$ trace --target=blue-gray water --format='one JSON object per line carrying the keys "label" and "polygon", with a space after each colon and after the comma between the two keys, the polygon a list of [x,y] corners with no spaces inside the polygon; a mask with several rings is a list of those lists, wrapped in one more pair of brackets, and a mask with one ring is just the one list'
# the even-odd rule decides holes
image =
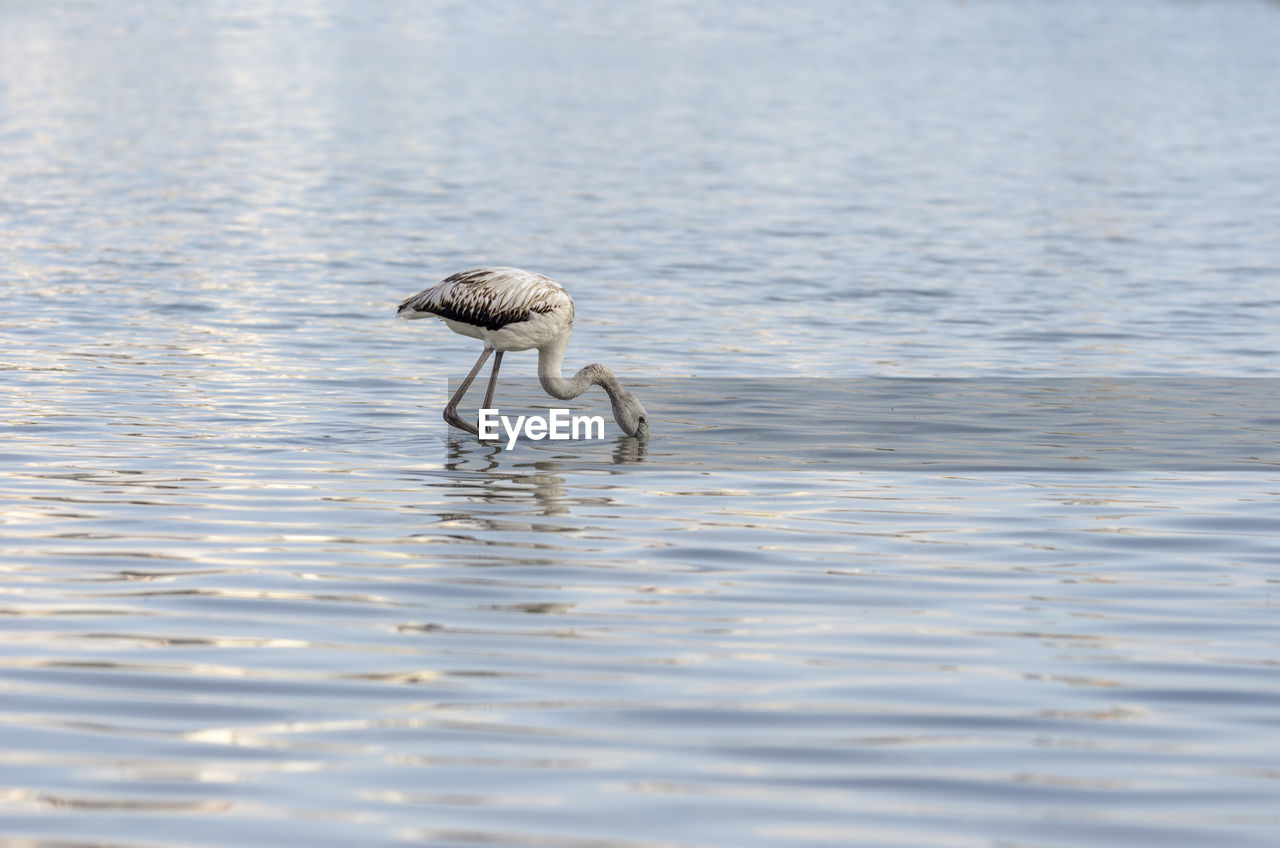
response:
{"label": "blue-gray water", "polygon": [[[1274,846],[1280,826],[1280,268],[1280,4],[1259,0],[1041,0],[607,4],[570,0],[508,8],[450,3],[0,2],[0,847],[477,846],[572,848]],[[578,320],[567,363],[607,362],[649,405],[654,438],[522,443],[509,452],[445,430],[439,411],[479,348],[436,322],[395,320],[398,301],[454,271],[485,264],[526,266],[561,280],[576,297]],[[529,353],[506,356],[499,404],[542,411]],[[567,406],[608,416],[596,392]]]}

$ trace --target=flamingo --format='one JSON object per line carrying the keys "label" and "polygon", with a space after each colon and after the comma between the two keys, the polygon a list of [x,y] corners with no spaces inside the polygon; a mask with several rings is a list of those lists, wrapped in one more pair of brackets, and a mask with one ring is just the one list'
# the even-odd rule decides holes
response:
{"label": "flamingo", "polygon": [[408,319],[439,316],[453,332],[484,341],[484,350],[444,409],[443,418],[451,425],[479,436],[478,428],[458,415],[457,406],[491,354],[495,356],[482,408],[490,408],[500,365],[504,352],[538,349],[538,378],[547,394],[562,401],[578,397],[593,385],[599,385],[608,394],[616,422],[626,435],[646,438],[650,433],[645,409],[635,395],[623,388],[609,368],[597,363],[587,365],[567,380],[561,374],[563,357],[573,329],[574,303],[562,285],[543,275],[511,267],[489,267],[458,272],[400,303],[397,314]]}

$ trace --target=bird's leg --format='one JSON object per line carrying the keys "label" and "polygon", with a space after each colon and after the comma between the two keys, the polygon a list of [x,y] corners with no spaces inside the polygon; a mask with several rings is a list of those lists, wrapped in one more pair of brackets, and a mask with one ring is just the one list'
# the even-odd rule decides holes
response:
{"label": "bird's leg", "polygon": [[458,389],[451,398],[444,410],[443,417],[450,425],[467,431],[478,436],[479,432],[476,426],[461,418],[457,413],[457,406],[494,349],[486,346],[475,364]]}
{"label": "bird's leg", "polygon": [[503,354],[502,349],[495,352],[494,360],[490,377],[484,401],[481,408],[484,409],[491,408],[492,398],[495,390],[497,377]]}

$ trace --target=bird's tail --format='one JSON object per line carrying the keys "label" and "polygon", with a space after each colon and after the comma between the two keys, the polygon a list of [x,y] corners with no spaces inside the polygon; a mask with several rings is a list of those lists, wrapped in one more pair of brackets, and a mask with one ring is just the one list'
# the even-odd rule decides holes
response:
{"label": "bird's tail", "polygon": [[418,310],[412,305],[418,296],[416,295],[408,298],[399,304],[397,311],[399,317],[407,319],[419,319],[433,315],[433,313]]}

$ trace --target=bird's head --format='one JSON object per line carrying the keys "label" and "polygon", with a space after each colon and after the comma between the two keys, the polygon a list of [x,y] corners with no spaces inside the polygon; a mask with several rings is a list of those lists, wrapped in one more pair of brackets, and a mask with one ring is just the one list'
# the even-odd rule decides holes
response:
{"label": "bird's head", "polygon": [[624,389],[611,398],[612,409],[615,419],[622,430],[629,436],[647,438],[650,434],[647,414],[641,402],[630,392]]}

